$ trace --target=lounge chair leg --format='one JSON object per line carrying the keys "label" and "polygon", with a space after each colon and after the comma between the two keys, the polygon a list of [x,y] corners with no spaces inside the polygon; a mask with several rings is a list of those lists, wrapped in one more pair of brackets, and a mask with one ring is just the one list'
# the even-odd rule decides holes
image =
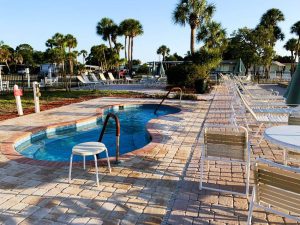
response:
{"label": "lounge chair leg", "polygon": [[284,163],[283,161],[284,165],[287,165],[287,154],[288,154],[286,149],[283,149],[283,153]]}
{"label": "lounge chair leg", "polygon": [[69,173],[69,180],[68,178],[70,184],[71,181],[71,176],[72,170],[72,166],[73,154],[71,154],[70,160]]}
{"label": "lounge chair leg", "polygon": [[107,149],[104,151],[106,152],[106,156],[109,170],[110,174],[111,172],[111,168],[109,158]]}
{"label": "lounge chair leg", "polygon": [[85,156],[83,156],[83,168],[85,171],[86,167]]}
{"label": "lounge chair leg", "polygon": [[249,157],[246,167],[246,180],[247,178],[246,183],[246,196],[248,200],[249,192],[250,178],[250,157]]}
{"label": "lounge chair leg", "polygon": [[247,225],[251,225],[252,219],[253,209],[254,205],[255,191],[255,189],[252,194],[251,200],[250,203],[248,217],[247,221]]}
{"label": "lounge chair leg", "polygon": [[[204,166],[204,155],[202,152],[202,155],[200,163],[200,179],[199,190],[202,190],[203,174]],[[204,151],[204,150],[205,149],[201,150]]]}
{"label": "lounge chair leg", "polygon": [[95,165],[96,179],[97,185],[99,188],[99,183],[98,172],[97,159],[96,155],[94,155]]}

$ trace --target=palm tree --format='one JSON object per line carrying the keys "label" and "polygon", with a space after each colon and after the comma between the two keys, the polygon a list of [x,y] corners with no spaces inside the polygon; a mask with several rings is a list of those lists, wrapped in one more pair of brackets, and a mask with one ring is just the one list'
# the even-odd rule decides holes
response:
{"label": "palm tree", "polygon": [[83,64],[85,64],[85,60],[87,55],[87,51],[85,50],[81,50],[79,53],[79,55],[82,55],[83,59]]}
{"label": "palm tree", "polygon": [[169,55],[170,51],[170,49],[165,45],[160,46],[157,50],[157,54],[161,54],[163,58],[163,61],[165,61],[165,56]]}
{"label": "palm tree", "polygon": [[297,39],[293,38],[292,38],[288,40],[284,46],[284,47],[286,50],[291,52],[291,75],[293,74],[294,70],[294,66],[295,60],[297,56]]}
{"label": "palm tree", "polygon": [[297,43],[297,47],[296,50],[297,48],[296,54],[298,58],[298,62],[300,57],[300,51],[299,53],[300,49],[300,21],[296,22],[291,28],[291,33],[293,33],[297,35],[298,37]]}
{"label": "palm tree", "polygon": [[16,53],[15,51],[13,55],[13,59],[15,66],[15,71],[16,69],[16,65],[19,64],[23,64],[24,59],[23,58],[22,54],[16,51]]}
{"label": "palm tree", "polygon": [[53,48],[55,44],[53,39],[51,38],[47,40],[45,44],[46,46],[47,47],[51,49],[53,49]]}
{"label": "palm tree", "polygon": [[204,26],[200,29],[197,35],[197,39],[198,41],[202,41],[204,42],[204,46],[208,48],[222,49],[226,46],[226,33],[225,29],[222,28],[220,23],[218,23],[213,21],[209,23],[204,28]]}
{"label": "palm tree", "polygon": [[276,41],[285,39],[284,38],[284,35],[278,25],[278,23],[285,20],[284,14],[278,9],[274,8],[270,9],[265,13],[262,15],[259,26],[260,25],[266,28],[269,28],[273,30],[273,37],[270,41],[271,46],[274,47],[276,42]]}
{"label": "palm tree", "polygon": [[0,48],[0,62],[1,62],[5,63],[9,71],[10,71],[10,66],[9,68],[8,62],[11,61],[12,54],[10,50],[9,49],[4,46],[6,45],[2,45]]}
{"label": "palm tree", "polygon": [[212,4],[207,4],[207,0],[180,0],[175,9],[173,13],[173,19],[175,23],[184,26],[187,24],[189,24],[191,30],[190,41],[190,48],[191,54],[194,54],[195,50],[195,33],[197,28],[204,25],[211,20],[212,16],[215,11],[215,6]]}
{"label": "palm tree", "polygon": [[70,71],[71,76],[73,73],[73,62],[75,57],[73,56],[75,56],[71,51],[72,49],[77,47],[77,40],[73,35],[69,34],[66,34],[64,38],[65,44],[68,49],[68,56]]}
{"label": "palm tree", "polygon": [[119,26],[119,32],[122,36],[123,34],[125,38],[124,46],[125,54],[125,59],[128,60],[127,53],[127,40],[129,37],[129,25],[131,21],[130,19],[125,19],[127,20],[122,21]]}
{"label": "palm tree", "polygon": [[119,55],[120,51],[125,48],[124,47],[121,43],[115,43],[114,49],[117,54]]}
{"label": "palm tree", "polygon": [[129,19],[129,23],[128,32],[129,36],[128,53],[130,71],[132,70],[133,51],[133,45],[134,41],[133,41],[135,37],[143,34],[144,33],[143,28],[141,24],[138,20],[133,19]]}
{"label": "palm tree", "polygon": [[105,17],[106,18],[102,18],[98,23],[96,29],[98,35],[102,36],[102,39],[109,42],[110,49],[112,49],[112,33],[116,27],[116,25],[112,19]]}
{"label": "palm tree", "polygon": [[[66,40],[64,35],[60,33],[55,33],[53,37],[50,40],[52,41],[53,47],[57,48],[59,50],[54,51],[57,56],[56,59],[60,59],[62,61],[58,62],[62,64],[62,70],[64,74],[65,68],[65,48],[66,44],[65,40]],[[47,42],[46,43],[46,47],[49,40],[49,38]]]}
{"label": "palm tree", "polygon": [[283,13],[278,9],[274,8],[272,8],[262,15],[260,22],[261,23],[257,26],[256,30],[260,29],[264,29],[270,32],[270,36],[266,45],[269,49],[269,59],[265,60],[270,62],[266,64],[266,74],[268,78],[271,65],[273,54],[271,54],[275,45],[278,40],[282,40],[284,39],[284,35],[278,25],[278,23],[285,20]]}

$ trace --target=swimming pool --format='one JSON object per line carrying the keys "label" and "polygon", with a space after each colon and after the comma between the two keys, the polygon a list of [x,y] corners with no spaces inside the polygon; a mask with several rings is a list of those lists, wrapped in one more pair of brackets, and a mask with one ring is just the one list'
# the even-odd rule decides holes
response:
{"label": "swimming pool", "polygon": [[[146,126],[149,120],[165,115],[179,112],[181,109],[165,105],[161,106],[156,115],[154,114],[154,110],[157,105],[153,104],[144,104],[142,105],[133,105],[117,106],[104,110],[104,114],[97,121],[61,127],[51,130],[43,131],[33,135],[30,137],[15,144],[15,148],[19,153],[28,158],[39,160],[43,160],[61,162],[69,161],[71,153],[72,147],[82,142],[97,141],[101,131],[106,114],[110,112],[114,113],[119,117],[121,129],[120,144],[120,155],[124,154],[143,147],[151,141],[151,137],[147,131]],[[109,156],[115,156],[116,148],[115,122],[111,119],[106,129],[104,137],[102,141],[107,147],[109,152]],[[74,161],[81,161],[82,157],[78,156],[74,156]],[[100,155],[101,159],[105,155]]]}

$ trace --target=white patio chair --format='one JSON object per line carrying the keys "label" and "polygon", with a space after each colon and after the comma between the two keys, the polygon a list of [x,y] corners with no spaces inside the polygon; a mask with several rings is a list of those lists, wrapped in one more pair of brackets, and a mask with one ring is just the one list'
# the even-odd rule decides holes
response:
{"label": "white patio chair", "polygon": [[[200,165],[200,181],[199,188],[200,190],[205,189],[221,192],[224,192],[232,194],[245,195],[248,197],[249,190],[250,168],[250,148],[248,140],[248,132],[246,128],[239,126],[214,126],[206,127],[204,131],[204,144],[202,150]],[[246,188],[245,193],[243,193],[221,189],[207,187],[203,185],[204,164],[206,160],[208,163],[208,173],[209,171],[209,161],[220,161],[233,163],[233,162],[237,163],[245,164],[246,168]]]}
{"label": "white patio chair", "polygon": [[250,225],[252,221],[252,216],[254,207],[259,208],[278,215],[284,217],[300,222],[300,169],[282,165],[261,158],[256,160],[254,171],[254,184],[255,184],[252,195],[250,203],[247,224]]}

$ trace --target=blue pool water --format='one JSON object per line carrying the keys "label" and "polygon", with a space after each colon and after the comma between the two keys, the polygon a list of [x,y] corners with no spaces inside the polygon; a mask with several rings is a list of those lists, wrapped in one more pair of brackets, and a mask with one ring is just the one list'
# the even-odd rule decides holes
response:
{"label": "blue pool water", "polygon": [[[79,127],[73,126],[56,129],[55,131],[48,133],[45,132],[17,145],[16,149],[18,152],[26,157],[39,160],[56,161],[69,161],[72,147],[82,142],[97,141],[101,131],[105,117],[104,117],[96,122]],[[104,115],[110,112],[115,113],[119,117],[121,129],[120,144],[120,155],[141,148],[150,142],[151,138],[146,129],[146,125],[149,120],[163,115],[180,112],[180,109],[168,106],[161,106],[156,115],[153,113],[156,105],[147,104],[143,105],[131,105],[123,107],[114,107],[105,111]],[[113,119],[111,119],[108,125],[102,142],[107,146],[110,156],[115,156],[116,143],[115,128],[115,124]],[[73,161],[80,161],[83,159],[79,156],[75,156]],[[99,156],[104,157],[104,154]]]}

